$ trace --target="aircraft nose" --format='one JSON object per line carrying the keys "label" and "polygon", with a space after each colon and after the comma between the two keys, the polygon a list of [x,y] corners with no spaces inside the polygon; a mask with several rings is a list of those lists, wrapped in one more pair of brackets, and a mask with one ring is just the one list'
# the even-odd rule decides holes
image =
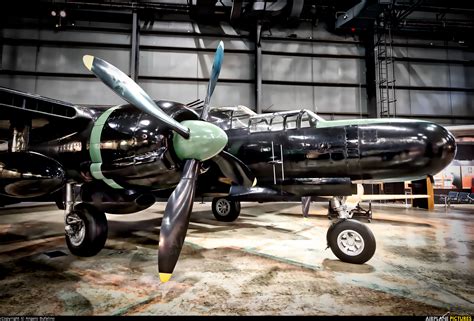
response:
{"label": "aircraft nose", "polygon": [[440,125],[433,123],[426,123],[424,130],[422,130],[424,137],[426,141],[426,148],[425,155],[431,159],[431,163],[432,171],[436,173],[440,171],[449,164],[454,159],[456,151],[456,145],[454,136],[447,129]]}

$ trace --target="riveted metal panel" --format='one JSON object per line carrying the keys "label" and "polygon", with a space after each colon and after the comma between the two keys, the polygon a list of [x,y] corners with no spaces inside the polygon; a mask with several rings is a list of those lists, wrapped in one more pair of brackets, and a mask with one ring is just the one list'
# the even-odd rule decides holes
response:
{"label": "riveted metal panel", "polygon": [[[396,100],[397,98],[396,106],[396,110],[397,114],[403,114],[407,115],[411,114],[411,106],[410,95],[410,91],[408,90],[397,89],[396,92]],[[398,84],[398,80],[397,78],[397,82]]]}
{"label": "riveted metal panel", "polygon": [[140,70],[139,75],[150,76],[186,77],[196,77],[198,65],[197,62],[197,53],[189,52],[154,51],[140,51]]}
{"label": "riveted metal panel", "polygon": [[[202,97],[198,97],[198,81],[168,81],[146,80],[140,80],[139,84],[153,99],[158,100],[168,100],[175,101],[183,103],[187,103],[195,100],[199,98],[205,99]],[[217,89],[220,84],[215,88]]]}
{"label": "riveted metal panel", "polygon": [[[409,75],[410,68],[410,64],[407,62],[395,62],[395,73],[396,85],[405,86],[409,86],[410,84],[410,73]],[[377,69],[376,72],[378,72]]]}
{"label": "riveted metal panel", "polygon": [[410,84],[413,86],[436,86],[443,87],[449,86],[449,74],[447,65],[430,63],[410,63],[409,67],[410,73]]}
{"label": "riveted metal panel", "polygon": [[[253,84],[237,83],[218,83],[214,91],[211,101],[211,106],[231,106],[244,105],[254,109],[255,103],[253,94],[254,86]],[[207,83],[203,82],[199,82],[198,97],[204,100],[207,90]]]}
{"label": "riveted metal panel", "polygon": [[[458,92],[450,92],[451,99],[452,111],[453,115],[460,116],[464,115],[469,116],[474,116],[474,93]],[[471,122],[472,124],[472,119]]]}
{"label": "riveted metal panel", "polygon": [[77,104],[104,105],[112,105],[125,103],[125,101],[118,96],[100,81],[93,78],[88,79],[80,78],[43,77],[38,77],[35,93],[40,95],[65,101]]}
{"label": "riveted metal panel", "polygon": [[262,107],[262,111],[270,112],[271,111],[292,110],[307,109],[314,110],[313,93],[312,87],[306,86],[292,86],[270,85],[263,85]]}
{"label": "riveted metal panel", "polygon": [[311,58],[299,57],[276,56],[270,55],[264,55],[262,63],[262,76],[264,80],[273,80],[296,81],[312,81],[311,70]]}
{"label": "riveted metal panel", "polygon": [[130,59],[130,53],[128,50],[118,49],[102,49],[94,48],[90,49],[84,48],[72,48],[60,47],[62,48],[45,46],[40,49],[38,53],[37,67],[37,71],[46,72],[55,72],[74,73],[91,74],[84,65],[82,59],[85,54],[96,56],[105,60],[112,64],[127,74],[129,73]]}
{"label": "riveted metal panel", "polygon": [[313,81],[344,83],[365,83],[365,64],[363,60],[359,59],[343,59],[321,58],[313,58],[313,64],[312,68],[313,74]]}
{"label": "riveted metal panel", "polygon": [[[192,36],[185,36],[146,34],[142,34],[140,38],[140,44],[143,45],[183,48],[191,48],[214,49],[216,48],[221,40],[217,36],[216,38]],[[250,41],[239,39],[222,39],[225,50],[253,50],[254,46]]]}
{"label": "riveted metal panel", "polygon": [[430,91],[424,90],[412,90],[410,93],[411,110],[413,114],[419,114],[428,115],[432,114],[445,115],[451,115],[451,109],[449,99],[449,93],[445,92]]}
{"label": "riveted metal panel", "polygon": [[14,46],[6,45],[3,47],[2,64],[2,69],[20,70],[25,71],[30,71],[35,70],[36,58],[37,48],[32,46]]}
{"label": "riveted metal panel", "polygon": [[0,86],[1,86],[22,91],[31,93],[35,93],[35,90],[36,80],[34,77],[24,76],[16,76],[0,75]]}
{"label": "riveted metal panel", "polygon": [[470,66],[454,65],[454,64],[449,66],[450,77],[451,87],[466,88],[474,88],[474,67]]}
{"label": "riveted metal panel", "polygon": [[446,49],[424,48],[414,48],[410,47],[405,49],[407,49],[407,55],[408,57],[417,58],[423,58],[442,59],[447,59],[447,51]]}
{"label": "riveted metal panel", "polygon": [[[245,79],[249,80],[254,78],[253,66],[254,60],[253,55],[244,54],[240,54],[226,53],[224,57],[219,78],[230,79]],[[212,67],[214,57],[214,53],[197,53],[198,61],[197,78],[209,78]]]}
{"label": "riveted metal panel", "polygon": [[262,50],[269,51],[279,51],[293,53],[303,53],[345,55],[364,55],[365,51],[364,47],[359,45],[351,44],[330,44],[330,45],[318,43],[292,42],[264,41],[262,41]]}
{"label": "riveted metal panel", "polygon": [[367,112],[366,93],[365,88],[318,87],[314,87],[314,93],[316,110],[322,112],[346,112],[365,113]]}

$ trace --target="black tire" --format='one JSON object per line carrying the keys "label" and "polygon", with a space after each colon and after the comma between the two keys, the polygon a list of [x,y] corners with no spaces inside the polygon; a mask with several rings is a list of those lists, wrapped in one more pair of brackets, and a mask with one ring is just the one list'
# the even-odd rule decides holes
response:
{"label": "black tire", "polygon": [[73,242],[68,234],[66,232],[66,243],[71,253],[74,255],[82,257],[88,257],[93,256],[100,252],[104,246],[107,239],[108,229],[107,219],[106,218],[105,213],[91,205],[82,203],[75,206],[73,212],[84,222],[85,234],[82,240],[79,244],[72,244],[78,242]]}
{"label": "black tire", "polygon": [[[341,261],[356,264],[363,264],[372,258],[376,249],[376,243],[374,235],[367,226],[357,221],[351,219],[349,220],[340,220],[336,222],[328,229],[327,236],[328,245],[332,251]],[[356,251],[350,254],[346,253],[351,251],[349,247],[345,247],[343,242],[338,243],[338,236],[342,240],[348,240],[343,236],[349,236],[347,235],[355,237],[355,242],[360,245],[358,249],[354,244]],[[355,231],[358,235],[351,233]]]}
{"label": "black tire", "polygon": [[214,198],[212,202],[212,211],[215,217],[218,221],[229,222],[233,222],[239,217],[241,208],[240,202],[232,199],[226,198]]}

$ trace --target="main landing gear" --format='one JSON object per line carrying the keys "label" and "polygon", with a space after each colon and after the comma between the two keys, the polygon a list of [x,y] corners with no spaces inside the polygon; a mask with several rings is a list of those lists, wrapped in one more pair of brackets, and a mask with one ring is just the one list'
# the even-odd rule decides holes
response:
{"label": "main landing gear", "polygon": [[371,259],[375,252],[376,247],[376,243],[374,235],[367,226],[355,220],[351,219],[352,215],[347,209],[342,198],[334,197],[330,202],[330,210],[338,214],[338,219],[331,225],[327,232],[327,240],[328,246],[332,251],[341,261],[358,264],[362,264]]}
{"label": "main landing gear", "polygon": [[65,233],[66,243],[71,253],[77,256],[84,257],[94,256],[101,251],[105,244],[107,238],[108,228],[107,220],[104,212],[101,211],[89,204],[81,203],[76,204],[76,194],[75,189],[76,185],[69,183],[66,186],[65,222]]}
{"label": "main landing gear", "polygon": [[212,202],[212,211],[215,217],[218,221],[229,222],[233,222],[239,217],[241,208],[240,202],[226,197],[219,198],[214,198]]}

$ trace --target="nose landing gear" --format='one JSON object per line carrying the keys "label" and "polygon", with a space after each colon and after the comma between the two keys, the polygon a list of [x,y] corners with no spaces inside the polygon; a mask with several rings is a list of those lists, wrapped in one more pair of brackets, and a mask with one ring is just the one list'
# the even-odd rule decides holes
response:
{"label": "nose landing gear", "polygon": [[327,240],[328,246],[332,251],[341,261],[356,264],[362,264],[371,259],[375,252],[376,248],[376,243],[374,235],[367,226],[355,220],[351,219],[352,215],[347,209],[342,198],[334,197],[330,203],[330,209],[338,214],[338,218],[330,227],[327,232]]}

